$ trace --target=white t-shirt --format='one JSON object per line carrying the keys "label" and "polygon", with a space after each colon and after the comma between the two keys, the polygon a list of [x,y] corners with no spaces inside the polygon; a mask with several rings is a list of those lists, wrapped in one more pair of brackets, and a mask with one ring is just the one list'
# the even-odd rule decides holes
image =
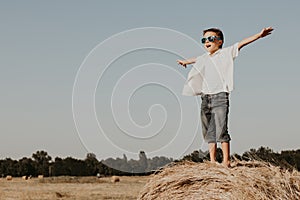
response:
{"label": "white t-shirt", "polygon": [[221,92],[231,92],[233,89],[233,69],[234,65],[233,63],[234,59],[238,56],[238,43],[233,45],[226,48],[222,48],[217,51],[212,55],[206,53],[201,56],[197,57],[196,61],[193,67],[189,73],[188,78],[184,86],[183,95],[193,96],[197,95],[206,94],[215,94]]}

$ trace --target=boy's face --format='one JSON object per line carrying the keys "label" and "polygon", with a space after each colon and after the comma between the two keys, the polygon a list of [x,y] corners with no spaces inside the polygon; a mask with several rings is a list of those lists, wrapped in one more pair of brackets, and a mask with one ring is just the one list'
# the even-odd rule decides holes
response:
{"label": "boy's face", "polygon": [[[222,43],[224,41],[216,39],[212,42],[208,41],[208,39],[206,39],[205,43],[204,44],[205,49],[211,54],[215,53],[219,48],[219,47]],[[203,36],[203,38],[208,38],[208,37],[213,36],[214,36],[218,37],[216,33],[214,32],[206,32]]]}

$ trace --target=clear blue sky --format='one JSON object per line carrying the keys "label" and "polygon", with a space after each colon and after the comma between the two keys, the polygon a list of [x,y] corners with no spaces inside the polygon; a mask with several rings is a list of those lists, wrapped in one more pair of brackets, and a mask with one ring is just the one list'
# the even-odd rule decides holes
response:
{"label": "clear blue sky", "polygon": [[[299,60],[300,30],[298,24],[300,3],[296,1],[261,1],[255,0],[250,2],[232,1],[72,1],[0,1],[0,22],[1,26],[0,49],[0,89],[1,93],[0,104],[1,108],[0,117],[1,122],[0,131],[0,158],[10,157],[17,158],[28,156],[38,150],[45,150],[52,156],[69,156],[83,158],[90,149],[82,140],[84,133],[77,133],[73,119],[72,106],[72,93],[76,75],[86,56],[100,43],[114,34],[131,29],[146,27],[159,27],[180,31],[199,42],[203,29],[211,27],[219,27],[225,32],[225,47],[258,32],[264,27],[273,26],[275,30],[272,35],[244,48],[235,62],[235,89],[231,95],[230,128],[232,139],[232,152],[241,153],[252,148],[267,146],[276,151],[292,149],[299,149],[300,136],[299,131],[300,96],[299,92],[300,78]],[[138,92],[134,93],[129,107],[133,119],[139,126],[149,123],[148,108],[157,103],[165,106],[153,106],[153,116],[162,121],[167,120],[162,134],[165,142],[178,136],[174,134],[180,125],[189,120],[176,115],[180,110],[176,98],[180,93],[173,93],[161,86],[147,85],[137,91],[149,91],[150,96]],[[112,64],[107,76],[100,80],[95,96],[96,115],[101,122],[101,116],[109,116],[103,119],[106,134],[110,137],[109,131],[118,130],[109,118],[111,110],[106,106],[102,92],[110,93],[122,75],[132,69],[138,64],[153,62],[165,64],[185,77],[189,70],[181,69],[176,64],[177,55],[157,50],[145,50],[128,54]],[[187,153],[201,147],[201,131],[199,130],[195,141],[192,134],[186,133],[185,140],[193,142]],[[122,151],[105,151],[104,144],[102,153],[101,145],[106,141],[99,141],[99,152],[95,152],[100,159],[110,156],[122,156]],[[171,152],[184,147],[178,140],[177,143],[166,147],[167,151],[157,151],[167,156],[175,156]],[[139,145],[123,140],[116,144],[129,152]],[[145,144],[142,149],[154,151],[160,148],[153,143]],[[183,80],[176,81],[176,75],[166,78],[181,86]],[[101,81],[108,81],[110,87],[104,88]],[[145,72],[145,77],[138,78],[150,80],[151,76]],[[175,40],[174,44],[180,47],[185,45]],[[195,115],[196,109],[191,108],[191,116]],[[118,101],[128,101],[120,95]],[[121,112],[122,108],[116,108],[115,113]]]}

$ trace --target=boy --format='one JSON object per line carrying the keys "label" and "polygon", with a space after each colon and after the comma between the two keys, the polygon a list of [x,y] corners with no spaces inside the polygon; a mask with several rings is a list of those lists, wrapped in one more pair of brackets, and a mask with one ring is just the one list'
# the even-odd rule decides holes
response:
{"label": "boy", "polygon": [[202,130],[204,139],[209,145],[210,162],[216,162],[217,141],[221,143],[223,155],[223,160],[222,164],[227,167],[230,167],[230,147],[229,142],[231,139],[227,129],[229,106],[229,94],[233,89],[233,61],[238,56],[238,52],[245,46],[255,41],[268,35],[273,31],[272,27],[262,29],[262,31],[235,44],[229,47],[222,49],[224,38],[222,31],[215,28],[211,28],[203,31],[203,37],[201,41],[208,53],[202,55],[196,58],[192,58],[187,60],[177,60],[177,63],[186,68],[186,65],[193,64],[194,65],[189,74],[183,90],[183,95],[201,95],[202,102],[201,107],[201,114]]}

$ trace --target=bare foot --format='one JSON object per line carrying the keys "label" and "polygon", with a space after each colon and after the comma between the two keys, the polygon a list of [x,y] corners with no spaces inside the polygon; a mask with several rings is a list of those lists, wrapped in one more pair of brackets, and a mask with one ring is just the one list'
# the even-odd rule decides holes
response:
{"label": "bare foot", "polygon": [[215,160],[213,160],[209,161],[213,164],[220,165],[220,163],[219,162]]}
{"label": "bare foot", "polygon": [[228,162],[222,162],[222,164],[224,167],[231,168],[230,161],[226,161]]}

